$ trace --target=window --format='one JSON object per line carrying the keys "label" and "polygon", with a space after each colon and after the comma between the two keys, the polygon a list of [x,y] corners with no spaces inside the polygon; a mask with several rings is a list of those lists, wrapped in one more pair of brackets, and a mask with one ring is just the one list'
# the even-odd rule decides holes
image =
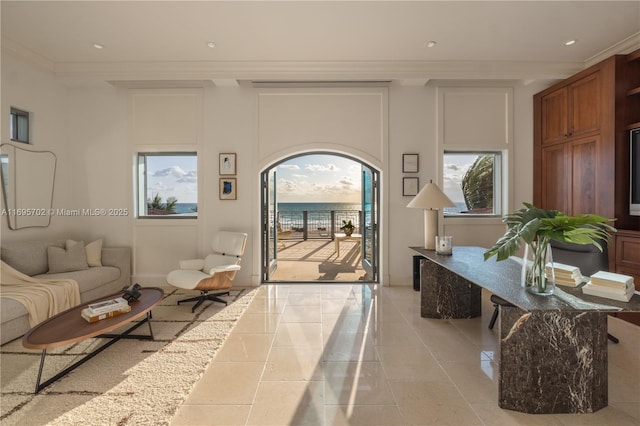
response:
{"label": "window", "polygon": [[197,177],[197,153],[191,152],[173,153],[139,153],[137,161],[138,185],[138,206],[137,211],[138,217],[147,218],[196,218],[198,210]]}
{"label": "window", "polygon": [[456,205],[456,207],[444,208],[444,216],[485,215],[501,215],[502,191],[502,152],[458,152],[444,151],[444,186],[443,191]]}
{"label": "window", "polygon": [[11,107],[10,112],[10,136],[11,140],[24,143],[30,143],[29,138],[29,112],[23,111],[13,107]]}

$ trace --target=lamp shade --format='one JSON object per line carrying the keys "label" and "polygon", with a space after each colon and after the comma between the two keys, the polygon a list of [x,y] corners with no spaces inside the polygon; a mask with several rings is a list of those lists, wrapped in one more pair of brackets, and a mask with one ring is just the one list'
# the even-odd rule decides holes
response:
{"label": "lamp shade", "polygon": [[411,201],[407,206],[408,208],[437,209],[445,207],[455,207],[455,205],[440,189],[440,188],[430,180]]}

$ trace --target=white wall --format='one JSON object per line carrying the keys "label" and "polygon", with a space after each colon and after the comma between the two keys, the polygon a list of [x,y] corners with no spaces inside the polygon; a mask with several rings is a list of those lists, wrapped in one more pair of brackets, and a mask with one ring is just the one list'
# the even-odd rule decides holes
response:
{"label": "white wall", "polygon": [[[196,145],[199,153],[200,189],[198,224],[183,232],[174,226],[156,226],[152,229],[136,223],[133,215],[120,217],[54,218],[52,226],[38,231],[7,231],[3,222],[3,241],[29,239],[44,233],[61,234],[73,227],[76,233],[93,237],[104,236],[108,245],[130,245],[137,254],[140,268],[134,271],[134,279],[160,280],[182,258],[205,253],[211,233],[219,229],[231,229],[249,232],[250,238],[241,273],[235,278],[239,284],[255,284],[260,274],[259,234],[256,227],[260,212],[259,175],[262,168],[283,154],[301,149],[295,134],[288,141],[260,138],[259,99],[260,89],[245,87],[206,87],[198,89],[202,97],[201,123],[197,142],[192,137],[186,145]],[[54,206],[67,208],[133,208],[133,155],[138,145],[154,145],[153,141],[136,141],[131,130],[130,91],[112,86],[66,88],[57,84],[53,75],[14,58],[2,57],[2,120],[7,120],[9,104],[24,108],[36,114],[36,135],[41,146],[56,152],[59,159]],[[410,285],[412,278],[411,252],[408,247],[422,244],[423,215],[419,210],[405,208],[411,197],[402,197],[402,153],[420,153],[420,185],[440,179],[438,168],[438,86],[466,85],[511,88],[513,95],[513,140],[512,149],[513,171],[511,208],[532,198],[532,95],[549,84],[543,82],[526,85],[520,81],[480,82],[431,82],[425,86],[410,87],[391,85],[387,90],[388,96],[382,109],[388,120],[387,147],[377,139],[372,149],[351,146],[350,141],[333,139],[329,148],[351,154],[360,152],[363,159],[381,170],[383,181],[386,239],[384,250],[388,258],[387,277],[390,285]],[[238,159],[238,201],[220,201],[218,197],[218,155],[222,152],[236,152]],[[446,228],[454,237],[454,244],[491,245],[502,233],[500,228],[488,231],[481,226],[465,224],[458,229]],[[307,141],[307,148],[319,149],[327,144],[318,130],[316,141]],[[172,251],[156,256],[158,240],[166,241]],[[285,109],[274,108],[273,112],[283,116]],[[304,111],[296,111],[297,118],[304,118]],[[381,135],[379,128],[372,135]],[[162,138],[161,132],[153,137]],[[371,116],[372,110],[363,116]]]}
{"label": "white wall", "polygon": [[[57,166],[53,202],[53,209],[65,208],[71,204],[73,199],[72,182],[73,159],[69,148],[68,105],[68,89],[56,82],[52,72],[27,64],[13,54],[2,50],[1,105],[0,111],[3,133],[0,137],[2,143],[10,143],[9,130],[10,109],[12,106],[31,113],[30,119],[32,144],[25,149],[52,151],[57,158]],[[0,217],[2,238],[3,242],[66,236],[68,232],[76,227],[77,222],[74,217],[53,216],[49,228],[28,228],[16,230],[9,230],[6,217]],[[24,147],[24,144],[16,143],[17,147]],[[33,186],[39,184],[34,178]]]}
{"label": "white wall", "polygon": [[[387,184],[385,179],[388,154],[388,90],[384,88],[330,88],[320,89],[307,88],[303,89],[262,89],[257,94],[256,118],[257,148],[254,155],[258,166],[255,170],[262,172],[281,159],[300,153],[318,151],[339,152],[361,161],[381,172],[382,188],[379,226],[381,243],[379,265],[379,276],[384,283],[388,283],[388,254],[386,249],[388,236]],[[254,261],[254,282],[259,282],[260,264],[258,256]],[[258,209],[253,216],[255,235],[260,228],[260,217]],[[260,252],[259,241],[254,241],[254,253]],[[252,197],[259,200],[260,192],[256,189]]]}

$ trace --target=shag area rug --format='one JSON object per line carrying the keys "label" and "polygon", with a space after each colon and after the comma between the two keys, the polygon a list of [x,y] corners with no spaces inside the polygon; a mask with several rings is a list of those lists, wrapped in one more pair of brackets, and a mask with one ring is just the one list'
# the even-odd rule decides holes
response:
{"label": "shag area rug", "polygon": [[[219,303],[205,302],[192,314],[192,302],[176,305],[177,300],[194,295],[181,290],[165,289],[165,298],[152,310],[153,341],[137,340],[120,340],[61,379],[44,389],[37,395],[33,393],[40,360],[41,351],[23,349],[20,339],[0,346],[1,406],[0,424],[8,425],[168,425],[179,406],[183,403],[253,298],[255,290],[232,289],[230,296],[224,297],[230,304],[226,307]],[[105,339],[89,339],[85,341],[47,351],[42,381],[44,381],[92,350],[104,344]],[[144,325],[133,333],[148,334],[148,327]]]}

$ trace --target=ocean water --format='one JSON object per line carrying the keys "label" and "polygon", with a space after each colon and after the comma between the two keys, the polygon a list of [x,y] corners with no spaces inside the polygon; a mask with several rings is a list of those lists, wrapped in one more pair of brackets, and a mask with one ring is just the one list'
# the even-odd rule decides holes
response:
{"label": "ocean water", "polygon": [[455,202],[455,207],[448,207],[444,208],[444,212],[447,213],[459,213],[465,211],[469,210],[468,209],[465,202]]}
{"label": "ocean water", "polygon": [[354,210],[358,211],[361,210],[361,204],[357,203],[328,203],[312,202],[290,203],[282,203],[278,203],[278,209],[280,212],[287,211],[320,211],[343,210]]}
{"label": "ocean water", "polygon": [[331,212],[334,211],[334,220],[333,227],[336,232],[341,232],[337,229],[343,224],[342,220],[351,220],[354,225],[358,228],[360,219],[361,204],[351,203],[278,203],[278,221],[284,230],[301,230],[304,225],[303,220],[303,212],[307,210],[307,225],[310,230],[330,230],[331,226]]}
{"label": "ocean water", "polygon": [[197,203],[176,203],[175,210],[176,214],[194,213],[197,212]]}

